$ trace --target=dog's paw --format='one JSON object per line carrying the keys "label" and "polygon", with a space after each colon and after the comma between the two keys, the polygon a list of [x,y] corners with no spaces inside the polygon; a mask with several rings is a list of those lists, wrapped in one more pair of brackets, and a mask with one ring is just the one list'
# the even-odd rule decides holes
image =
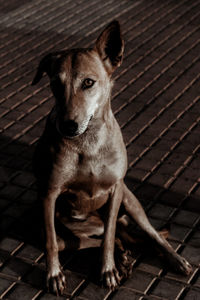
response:
{"label": "dog's paw", "polygon": [[112,290],[115,290],[120,283],[121,279],[121,277],[119,275],[118,271],[115,266],[111,268],[106,268],[102,270],[101,275],[101,281],[104,283],[102,284]]}
{"label": "dog's paw", "polygon": [[176,266],[178,271],[185,275],[189,275],[192,271],[192,267],[186,259],[180,256],[179,256]]}
{"label": "dog's paw", "polygon": [[65,276],[62,271],[61,268],[58,268],[58,270],[52,272],[48,272],[47,277],[47,287],[48,291],[49,291],[57,295],[62,295],[66,287],[66,281]]}
{"label": "dog's paw", "polygon": [[188,275],[192,272],[192,267],[187,260],[183,257],[177,254],[175,255],[177,256],[172,257],[171,256],[169,260],[172,267],[176,272],[182,273],[182,274],[187,276]]}
{"label": "dog's paw", "polygon": [[128,278],[132,273],[133,266],[134,262],[134,260],[131,255],[131,252],[127,250],[125,250],[121,253],[119,253],[119,254],[116,258],[116,264],[120,274],[121,278]]}

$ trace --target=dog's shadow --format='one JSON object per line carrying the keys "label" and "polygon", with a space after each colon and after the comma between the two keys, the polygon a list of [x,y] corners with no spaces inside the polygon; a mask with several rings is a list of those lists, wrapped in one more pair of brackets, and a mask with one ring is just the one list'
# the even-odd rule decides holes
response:
{"label": "dog's shadow", "polygon": [[41,213],[39,208],[40,204],[37,201],[37,196],[35,180],[32,171],[32,158],[35,147],[11,139],[2,135],[0,137],[1,142],[0,151],[0,212],[1,216],[0,227],[0,234],[1,238],[8,236],[24,241],[38,244],[38,234],[41,230],[40,225]]}

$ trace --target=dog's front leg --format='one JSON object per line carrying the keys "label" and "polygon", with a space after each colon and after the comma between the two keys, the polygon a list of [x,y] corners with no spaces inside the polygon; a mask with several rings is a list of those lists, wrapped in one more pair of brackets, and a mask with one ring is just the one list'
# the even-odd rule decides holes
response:
{"label": "dog's front leg", "polygon": [[58,294],[62,294],[65,288],[66,283],[65,282],[65,277],[62,272],[61,269],[59,261],[58,252],[58,247],[55,229],[54,219],[55,217],[55,203],[59,193],[58,191],[52,191],[48,193],[48,195],[43,199],[44,211],[44,216],[46,236],[46,251],[47,273],[47,286],[50,290],[58,295]]}
{"label": "dog's front leg", "polygon": [[115,237],[116,225],[117,218],[120,205],[121,205],[123,193],[122,188],[122,183],[120,180],[114,187],[110,195],[109,200],[109,206],[108,217],[105,226],[105,230],[103,242],[103,247],[102,268],[101,273],[103,282],[111,289],[114,290],[120,282],[120,277],[115,265],[114,256]]}
{"label": "dog's front leg", "polygon": [[185,259],[175,252],[171,245],[167,242],[165,238],[160,235],[153,227],[150,223],[139,201],[126,186],[124,183],[124,192],[123,203],[127,212],[138,224],[149,236],[152,240],[156,242],[159,247],[168,259],[169,262],[173,269],[187,275],[192,271],[192,267],[190,265]]}

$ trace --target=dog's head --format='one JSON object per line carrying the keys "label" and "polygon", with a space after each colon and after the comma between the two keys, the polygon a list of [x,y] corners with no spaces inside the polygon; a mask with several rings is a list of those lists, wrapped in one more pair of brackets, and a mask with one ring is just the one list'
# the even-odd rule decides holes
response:
{"label": "dog's head", "polygon": [[33,85],[38,83],[42,77],[44,72],[48,74],[52,91],[56,99],[56,115],[55,120],[57,129],[62,136],[73,138],[85,132],[91,119],[102,113],[102,109],[105,105],[109,98],[112,85],[111,75],[117,67],[121,64],[123,55],[124,43],[121,37],[119,22],[113,21],[104,30],[97,39],[94,47],[90,49],[75,49],[48,54],[42,59],[32,83]]}

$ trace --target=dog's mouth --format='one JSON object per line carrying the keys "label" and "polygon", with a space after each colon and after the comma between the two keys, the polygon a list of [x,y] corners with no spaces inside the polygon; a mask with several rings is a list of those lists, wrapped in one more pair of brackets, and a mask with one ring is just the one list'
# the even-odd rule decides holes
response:
{"label": "dog's mouth", "polygon": [[94,115],[90,115],[87,119],[82,122],[81,125],[74,121],[73,120],[61,121],[58,119],[56,121],[56,126],[57,130],[61,136],[69,139],[73,139],[78,137],[84,133],[85,133],[88,128],[89,122],[92,120],[93,116]]}

